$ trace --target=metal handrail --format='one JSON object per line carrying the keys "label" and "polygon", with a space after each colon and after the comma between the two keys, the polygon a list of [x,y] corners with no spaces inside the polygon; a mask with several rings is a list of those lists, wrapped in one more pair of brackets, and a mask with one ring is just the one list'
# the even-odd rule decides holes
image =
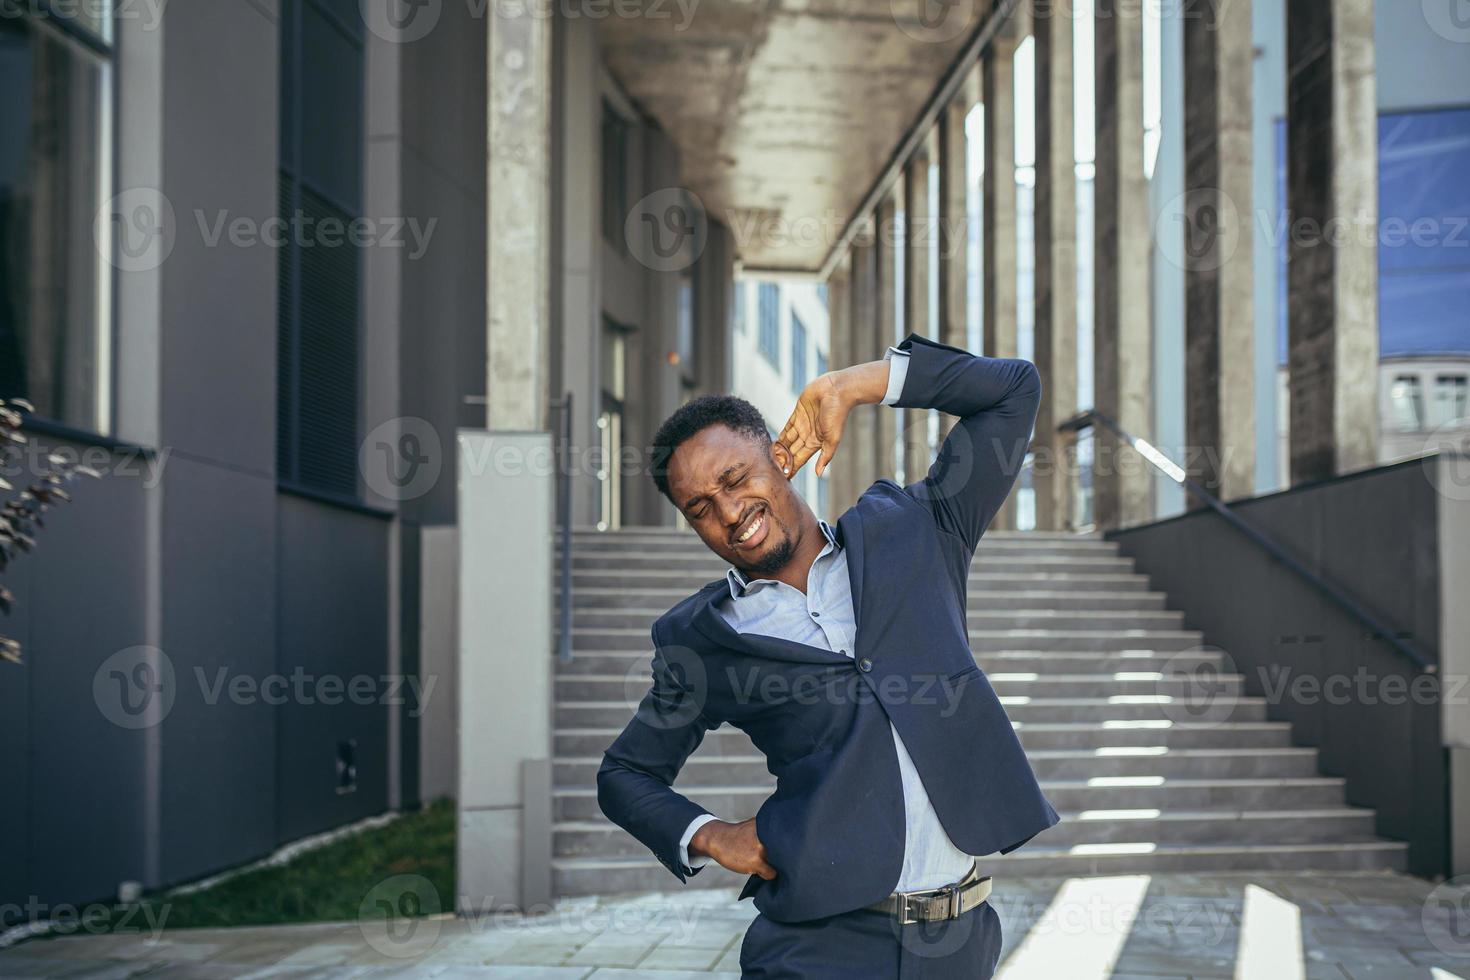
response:
{"label": "metal handrail", "polygon": [[1306,566],[1273,538],[1241,517],[1209,491],[1190,477],[1186,471],[1155,446],[1130,434],[1106,413],[1093,409],[1080,413],[1058,426],[1058,432],[1076,433],[1091,427],[1094,423],[1102,425],[1128,444],[1153,466],[1201,500],[1230,525],[1315,589],[1333,604],[1383,638],[1400,654],[1427,675],[1437,673],[1437,665],[1384,621],[1362,606],[1350,596]]}
{"label": "metal handrail", "polygon": [[559,450],[556,454],[558,473],[557,502],[557,525],[559,536],[560,561],[559,570],[559,592],[560,596],[557,656],[562,663],[570,663],[573,659],[572,636],[572,478],[571,451],[573,394],[568,390],[562,398],[552,403],[559,415]]}

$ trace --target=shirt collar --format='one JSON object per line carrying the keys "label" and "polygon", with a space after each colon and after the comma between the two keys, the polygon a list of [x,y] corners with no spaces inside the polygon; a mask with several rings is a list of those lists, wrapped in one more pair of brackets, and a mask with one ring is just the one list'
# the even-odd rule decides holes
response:
{"label": "shirt collar", "polygon": [[[776,583],[774,579],[760,579],[750,580],[740,571],[732,567],[727,570],[726,579],[732,599],[736,599]],[[840,548],[833,528],[824,520],[819,520],[819,525],[827,542],[815,560],[820,560]]]}

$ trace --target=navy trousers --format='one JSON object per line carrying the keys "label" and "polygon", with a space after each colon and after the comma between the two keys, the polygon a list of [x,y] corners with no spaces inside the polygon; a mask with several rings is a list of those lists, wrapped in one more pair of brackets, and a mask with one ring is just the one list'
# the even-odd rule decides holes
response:
{"label": "navy trousers", "polygon": [[942,922],[902,925],[890,915],[864,910],[789,925],[759,915],[746,933],[740,956],[743,980],[942,980],[990,980],[1000,957],[1002,941],[1000,919],[988,902],[954,919]]}

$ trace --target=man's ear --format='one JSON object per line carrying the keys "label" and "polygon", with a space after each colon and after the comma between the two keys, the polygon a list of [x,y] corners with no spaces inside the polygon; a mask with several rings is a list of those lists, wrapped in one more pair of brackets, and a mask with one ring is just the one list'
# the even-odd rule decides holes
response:
{"label": "man's ear", "polygon": [[773,441],[770,452],[773,462],[789,481],[793,475],[792,468],[794,461],[793,455],[785,445],[778,441]]}

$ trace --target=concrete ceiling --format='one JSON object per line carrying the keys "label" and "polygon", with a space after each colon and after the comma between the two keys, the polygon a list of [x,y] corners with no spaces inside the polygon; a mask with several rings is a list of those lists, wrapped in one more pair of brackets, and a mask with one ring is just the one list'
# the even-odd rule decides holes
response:
{"label": "concrete ceiling", "polygon": [[599,24],[601,47],[610,71],[637,104],[665,130],[679,148],[684,183],[699,197],[710,217],[732,229],[739,258],[748,269],[796,273],[816,272],[991,5],[985,0],[684,0],[686,16],[672,0],[643,0],[643,8],[667,11],[667,16],[611,16]]}

